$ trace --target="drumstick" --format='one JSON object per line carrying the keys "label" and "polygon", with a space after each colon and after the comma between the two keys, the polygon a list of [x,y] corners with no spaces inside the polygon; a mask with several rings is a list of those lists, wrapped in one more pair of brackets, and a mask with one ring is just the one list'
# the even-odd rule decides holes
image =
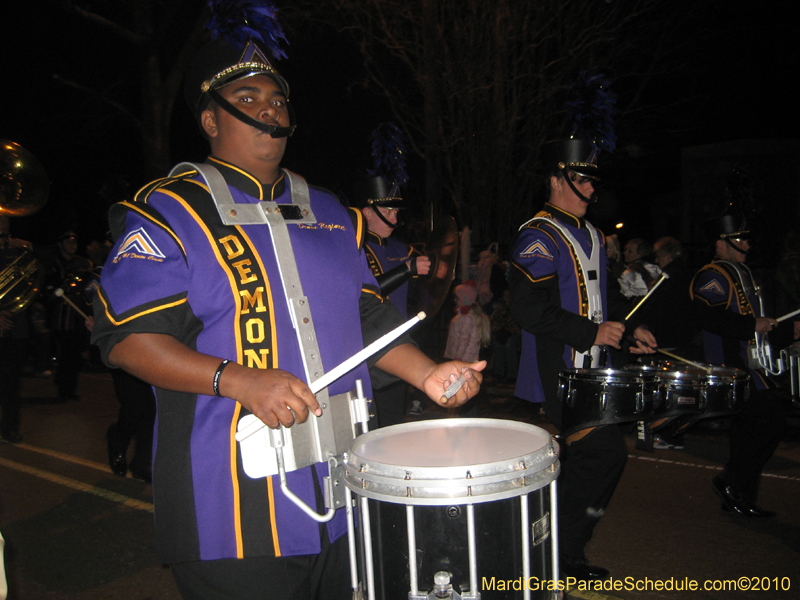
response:
{"label": "drumstick", "polygon": [[659,348],[655,348],[656,352],[658,352],[675,359],[705,371],[708,373],[711,373],[712,369],[708,367],[679,356],[667,351],[663,350]]}
{"label": "drumstick", "polygon": [[[661,276],[659,279],[647,293],[636,305],[624,319],[623,324],[629,320],[630,318],[636,311],[664,280],[670,278],[667,273],[662,271]],[[601,346],[599,357],[599,363],[598,367],[602,369],[606,367],[608,352],[608,345]]]}
{"label": "drumstick", "polygon": [[800,314],[800,309],[794,311],[784,315],[776,319],[777,322],[780,322],[790,318],[796,315]]}
{"label": "drumstick", "polygon": [[57,288],[54,292],[55,295],[65,301],[69,305],[85,319],[88,319],[88,316],[66,296],[62,288]]}
{"label": "drumstick", "polygon": [[628,321],[636,311],[649,297],[655,290],[664,280],[670,278],[666,272],[662,272],[659,279],[648,292],[636,305],[625,318],[624,321]]}
{"label": "drumstick", "polygon": [[466,382],[466,378],[463,372],[457,379],[450,384],[443,394],[440,399],[440,404],[446,404],[462,387]]}
{"label": "drumstick", "polygon": [[[379,338],[360,351],[337,366],[309,385],[310,390],[315,394],[322,390],[392,342],[426,317],[425,312],[419,312],[415,317]],[[236,440],[240,442],[266,426],[262,421],[258,420],[235,434]]]}

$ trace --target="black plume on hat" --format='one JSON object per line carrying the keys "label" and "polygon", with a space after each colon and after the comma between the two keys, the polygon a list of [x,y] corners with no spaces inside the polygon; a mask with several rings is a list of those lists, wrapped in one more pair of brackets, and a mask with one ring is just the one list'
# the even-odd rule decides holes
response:
{"label": "black plume on hat", "polygon": [[373,204],[387,208],[405,208],[405,202],[400,193],[400,188],[407,184],[405,141],[401,131],[392,121],[378,125],[371,135],[372,146],[373,168],[368,171],[368,178],[357,182],[354,188],[353,202],[360,207],[369,206]]}
{"label": "black plume on hat", "polygon": [[254,0],[209,0],[212,16],[207,26],[214,39],[197,53],[191,61],[184,79],[184,96],[193,114],[197,117],[205,109],[210,99],[208,91],[218,89],[235,80],[260,74],[264,74],[275,80],[288,100],[289,94],[289,85],[272,65],[263,48],[267,48],[275,59],[285,58],[286,54],[280,47],[280,41],[287,41],[277,18],[277,9],[269,2]]}
{"label": "black plume on hat", "polygon": [[726,176],[723,198],[723,205],[721,213],[709,221],[707,229],[708,236],[714,239],[734,239],[743,240],[751,238],[750,225],[757,213],[753,189],[753,183],[747,172],[742,167],[737,166]]}
{"label": "black plume on hat", "polygon": [[616,145],[616,136],[614,132],[614,117],[616,113],[616,95],[609,91],[611,80],[604,75],[583,71],[571,88],[567,108],[571,130],[569,138],[551,141],[543,145],[541,155],[546,171],[550,173],[567,169],[585,176],[597,178],[600,174],[597,159],[600,151],[614,152]]}

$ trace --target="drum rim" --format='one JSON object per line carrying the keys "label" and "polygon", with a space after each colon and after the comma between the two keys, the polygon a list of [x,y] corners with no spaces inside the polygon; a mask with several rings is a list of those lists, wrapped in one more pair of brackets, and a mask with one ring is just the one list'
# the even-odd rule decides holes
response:
{"label": "drum rim", "polygon": [[[389,502],[416,505],[440,505],[481,503],[525,494],[545,486],[555,479],[560,471],[558,444],[550,433],[540,427],[523,422],[500,419],[440,419],[395,425],[366,433],[354,439],[344,457],[344,480],[347,487],[358,495]],[[500,460],[463,465],[411,467],[369,459],[358,454],[358,447],[380,437],[386,437],[401,430],[419,430],[449,428],[472,428],[477,426],[503,430],[512,429],[536,434],[546,442],[541,447],[520,455]],[[444,497],[442,491],[451,494]]]}
{"label": "drum rim", "polygon": [[603,381],[609,383],[638,383],[647,384],[654,383],[658,381],[657,375],[653,374],[639,372],[629,369],[599,369],[571,368],[559,371],[559,380],[564,379],[572,381]]}

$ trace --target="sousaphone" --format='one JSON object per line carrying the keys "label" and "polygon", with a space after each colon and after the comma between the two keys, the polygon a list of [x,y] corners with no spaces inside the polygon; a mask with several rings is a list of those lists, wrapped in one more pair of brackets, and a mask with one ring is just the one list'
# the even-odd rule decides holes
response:
{"label": "sousaphone", "polygon": [[[0,216],[9,217],[29,216],[37,212],[46,204],[49,193],[49,180],[41,163],[28,151],[18,144],[5,140],[0,140]],[[33,300],[41,289],[44,278],[44,269],[29,250],[23,248],[21,254],[17,257],[0,272],[0,309],[8,312],[13,315],[25,309]]]}

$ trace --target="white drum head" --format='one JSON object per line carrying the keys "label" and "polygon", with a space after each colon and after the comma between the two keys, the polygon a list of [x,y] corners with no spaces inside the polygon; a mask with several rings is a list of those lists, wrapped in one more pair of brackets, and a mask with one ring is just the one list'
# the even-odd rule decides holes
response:
{"label": "white drum head", "polygon": [[466,502],[483,502],[524,494],[549,484],[558,474],[558,446],[547,431],[535,426],[514,421],[487,419],[443,419],[391,426],[357,437],[351,444],[350,452],[345,456],[345,482],[355,493],[378,499],[409,504],[457,504],[459,499],[472,499]]}

